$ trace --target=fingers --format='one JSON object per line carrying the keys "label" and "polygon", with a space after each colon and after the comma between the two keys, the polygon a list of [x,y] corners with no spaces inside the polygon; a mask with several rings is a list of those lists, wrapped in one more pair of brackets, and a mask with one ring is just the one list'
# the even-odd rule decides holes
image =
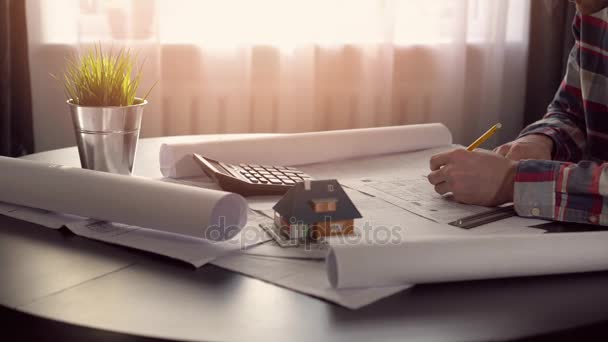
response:
{"label": "fingers", "polygon": [[438,194],[443,195],[449,192],[451,192],[450,188],[447,182],[442,182],[436,185],[435,186],[435,190]]}
{"label": "fingers", "polygon": [[458,149],[451,151],[442,153],[432,156],[430,160],[430,169],[434,171],[439,169],[443,166],[447,164],[452,160],[463,154],[468,152],[462,149]]}
{"label": "fingers", "polygon": [[432,185],[436,185],[442,182],[446,181],[446,177],[445,170],[447,168],[442,168],[438,170],[436,170],[431,172],[427,177],[429,181]]}
{"label": "fingers", "polygon": [[445,165],[449,160],[449,152],[445,152],[447,153],[442,153],[435,155],[430,158],[430,168],[432,171],[439,170],[441,166]]}
{"label": "fingers", "polygon": [[443,195],[451,191],[447,181],[448,173],[450,166],[446,166],[438,170],[433,171],[428,175],[428,179],[431,184],[435,186],[435,191],[440,194]]}

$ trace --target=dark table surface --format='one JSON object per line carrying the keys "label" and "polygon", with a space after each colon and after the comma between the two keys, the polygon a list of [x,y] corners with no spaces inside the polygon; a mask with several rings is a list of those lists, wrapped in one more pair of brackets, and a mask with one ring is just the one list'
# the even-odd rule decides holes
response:
{"label": "dark table surface", "polygon": [[[152,254],[81,238],[64,229],[56,231],[0,215],[0,318],[5,328],[38,337],[59,336],[76,340],[151,340],[157,338],[176,340],[219,340],[223,341],[262,340],[275,341],[296,340],[365,341],[374,340],[425,341],[479,341],[512,339],[554,332],[608,320],[608,272],[428,285],[417,286],[355,311],[350,310],[258,280],[208,265],[196,270],[188,265]],[[142,139],[139,148],[135,174],[158,178],[158,149],[162,141],[189,141],[192,137]],[[76,149],[70,148],[31,155],[26,158],[74,166],[79,165]],[[564,333],[558,336],[578,336],[591,333],[605,333],[605,325],[597,325]],[[557,335],[548,335],[548,341]]]}

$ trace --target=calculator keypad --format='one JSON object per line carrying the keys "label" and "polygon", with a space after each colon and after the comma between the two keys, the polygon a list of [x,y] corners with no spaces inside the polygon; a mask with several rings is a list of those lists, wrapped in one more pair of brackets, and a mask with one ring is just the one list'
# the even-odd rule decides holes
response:
{"label": "calculator keypad", "polygon": [[311,177],[303,172],[291,167],[290,167],[250,164],[241,164],[233,166],[233,167],[238,170],[241,175],[251,183],[256,184],[288,185],[293,185],[297,182],[301,182],[307,179],[311,179]]}

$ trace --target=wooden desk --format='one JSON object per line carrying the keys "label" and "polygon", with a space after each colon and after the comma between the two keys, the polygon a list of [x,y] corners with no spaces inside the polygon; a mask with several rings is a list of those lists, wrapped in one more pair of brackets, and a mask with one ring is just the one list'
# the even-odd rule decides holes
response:
{"label": "wooden desk", "polygon": [[[376,341],[389,340],[410,341],[502,340],[565,329],[608,319],[608,273],[599,273],[471,282],[418,286],[356,311],[349,310],[251,278],[210,266],[195,270],[188,265],[150,254],[77,237],[67,231],[55,231],[6,217],[0,216],[0,305],[35,316],[31,320],[50,319],[68,323],[49,323],[77,340],[119,336],[121,340],[138,339],[134,336],[156,337],[175,340],[270,341],[328,340],[333,341]],[[143,139],[140,143],[135,170],[136,174],[159,178],[158,155],[160,143],[166,141],[188,141],[191,137]],[[31,159],[76,166],[79,162],[75,147],[27,156]]]}

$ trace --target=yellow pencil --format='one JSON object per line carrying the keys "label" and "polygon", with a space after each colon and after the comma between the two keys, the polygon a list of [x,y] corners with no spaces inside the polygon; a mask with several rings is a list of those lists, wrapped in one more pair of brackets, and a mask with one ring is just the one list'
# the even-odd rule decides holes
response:
{"label": "yellow pencil", "polygon": [[479,147],[480,145],[493,135],[496,131],[502,127],[501,123],[497,123],[471,144],[467,147],[466,151],[472,151]]}

